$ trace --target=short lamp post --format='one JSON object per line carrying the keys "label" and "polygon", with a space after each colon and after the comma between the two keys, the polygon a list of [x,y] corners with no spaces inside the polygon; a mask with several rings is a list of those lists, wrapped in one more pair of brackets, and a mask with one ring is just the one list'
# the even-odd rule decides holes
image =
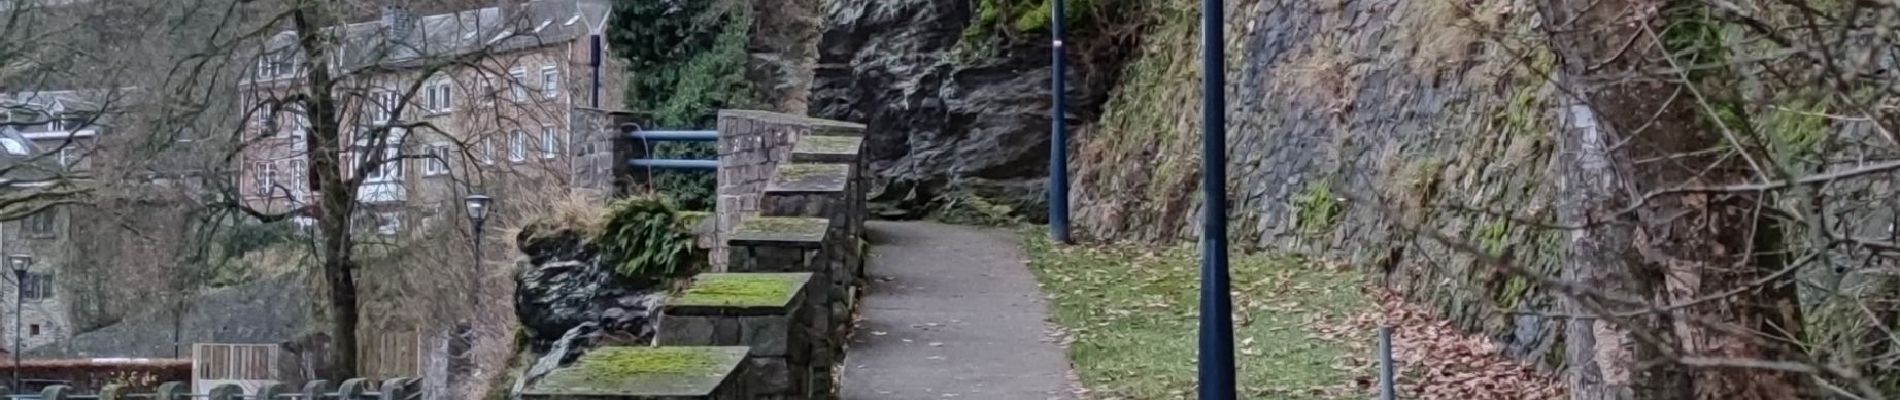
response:
{"label": "short lamp post", "polygon": [[[471,194],[464,198],[465,210],[470,223],[474,261],[469,272],[469,287],[465,290],[470,313],[467,320],[458,326],[456,334],[462,345],[457,353],[451,356],[463,359],[462,368],[470,367],[467,353],[474,348],[476,339],[473,324],[479,302],[478,293],[482,269],[483,251],[482,253],[483,228],[494,200],[489,196],[478,194]],[[456,374],[451,376],[456,377],[473,373],[472,368],[465,370],[457,369]]]}
{"label": "short lamp post", "polygon": [[21,353],[23,352],[21,330],[22,322],[24,318],[23,309],[25,285],[25,280],[33,260],[30,255],[12,255],[7,258],[8,264],[13,272],[16,279],[15,329],[12,350],[14,368],[12,372],[12,386],[16,392],[22,390],[20,374],[22,364]]}

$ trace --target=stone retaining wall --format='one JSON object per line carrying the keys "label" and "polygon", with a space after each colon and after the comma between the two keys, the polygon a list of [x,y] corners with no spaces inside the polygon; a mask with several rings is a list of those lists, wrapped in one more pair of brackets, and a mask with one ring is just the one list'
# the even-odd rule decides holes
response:
{"label": "stone retaining wall", "polygon": [[864,125],[767,112],[740,110],[726,110],[719,113],[717,149],[719,161],[714,247],[712,254],[712,264],[715,271],[723,271],[726,262],[723,242],[744,214],[759,212],[760,199],[777,166],[790,159],[795,144],[804,136],[835,136],[862,137]]}
{"label": "stone retaining wall", "polygon": [[[862,125],[754,111],[724,111],[720,113],[718,146],[720,160],[717,210],[706,221],[701,243],[711,243],[712,272],[693,277],[682,292],[670,298],[658,328],[657,347],[613,347],[598,349],[536,383],[523,396],[532,400],[588,399],[730,399],[773,400],[838,398],[836,381],[863,268],[865,197],[863,180]],[[662,366],[623,367],[639,359],[672,360],[701,354],[710,361],[706,370],[680,371]]]}

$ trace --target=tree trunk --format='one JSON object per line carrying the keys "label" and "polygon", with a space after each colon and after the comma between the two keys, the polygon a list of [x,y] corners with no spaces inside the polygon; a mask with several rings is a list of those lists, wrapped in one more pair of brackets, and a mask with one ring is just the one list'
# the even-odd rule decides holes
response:
{"label": "tree trunk", "polygon": [[[1565,274],[1576,283],[1663,307],[1620,321],[1577,319],[1566,330],[1574,399],[1782,399],[1794,397],[1798,376],[1761,369],[1717,367],[1688,368],[1678,357],[1701,357],[1761,360],[1788,353],[1775,348],[1777,338],[1759,336],[1764,327],[1784,323],[1768,311],[1793,302],[1781,287],[1739,289],[1765,275],[1752,254],[1773,249],[1755,249],[1757,193],[1734,193],[1665,195],[1647,199],[1633,215],[1605,215],[1627,208],[1635,194],[1682,187],[1713,186],[1751,181],[1747,155],[1707,149],[1748,149],[1748,144],[1726,142],[1723,133],[1700,117],[1696,101],[1678,74],[1644,75],[1645,71],[1670,70],[1669,53],[1654,32],[1662,31],[1664,0],[1547,0],[1540,3],[1553,51],[1558,55],[1566,96],[1566,129],[1559,141],[1565,155],[1563,197],[1578,204],[1567,204],[1567,222],[1604,221],[1639,222],[1633,225],[1611,225],[1574,232]],[[1588,311],[1592,298],[1572,299],[1567,308],[1585,315],[1642,311],[1648,307],[1629,303]]]}
{"label": "tree trunk", "polygon": [[331,326],[329,331],[334,344],[331,361],[331,378],[338,381],[357,376],[359,349],[357,337],[359,314],[352,256],[353,240],[350,228],[350,219],[354,211],[356,189],[346,176],[341,161],[341,155],[346,146],[341,135],[343,123],[339,119],[334,78],[326,65],[328,45],[323,42],[319,27],[330,26],[323,20],[322,2],[299,2],[301,7],[293,11],[292,19],[299,36],[299,47],[303,50],[307,84],[302,102],[310,118],[307,153],[312,183],[320,199],[317,220],[323,238],[320,256]]}

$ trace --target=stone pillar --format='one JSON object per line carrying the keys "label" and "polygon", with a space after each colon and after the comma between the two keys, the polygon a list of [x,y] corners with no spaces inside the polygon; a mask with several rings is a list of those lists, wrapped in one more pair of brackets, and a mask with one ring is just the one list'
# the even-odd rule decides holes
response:
{"label": "stone pillar", "polygon": [[658,339],[660,346],[746,346],[751,349],[746,361],[751,392],[758,398],[823,398],[822,394],[811,392],[811,382],[831,379],[830,375],[814,376],[815,372],[829,372],[814,368],[810,362],[812,334],[823,334],[823,330],[810,325],[813,321],[804,317],[812,311],[806,301],[811,273],[710,273],[696,276],[688,287],[668,301]]}
{"label": "stone pillar", "polygon": [[811,276],[805,292],[800,321],[809,331],[805,333],[810,351],[805,361],[809,366],[808,392],[829,393],[831,386],[831,368],[842,357],[835,349],[843,348],[842,336],[836,334],[849,318],[836,318],[832,311],[837,303],[831,283],[833,270],[824,249],[832,232],[830,220],[818,218],[774,217],[751,216],[743,220],[728,240],[732,270],[742,272],[809,272]]}

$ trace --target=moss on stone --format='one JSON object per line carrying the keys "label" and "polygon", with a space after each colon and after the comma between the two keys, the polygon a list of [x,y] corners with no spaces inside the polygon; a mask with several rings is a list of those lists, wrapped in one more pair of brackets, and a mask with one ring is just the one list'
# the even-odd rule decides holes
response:
{"label": "moss on stone", "polygon": [[760,217],[742,220],[738,232],[777,233],[805,233],[822,232],[828,228],[829,221],[821,218],[787,218]]}
{"label": "moss on stone", "polygon": [[862,141],[862,138],[847,136],[818,136],[808,135],[800,138],[798,142],[794,147],[794,153],[846,154],[854,154],[858,152]]}
{"label": "moss on stone", "polygon": [[696,276],[690,286],[669,301],[669,305],[718,306],[752,306],[759,307],[782,306],[788,303],[802,284],[809,279],[809,274],[797,273],[728,273],[726,274],[703,274]]}
{"label": "moss on stone", "polygon": [[589,379],[619,379],[634,375],[657,374],[678,374],[704,372],[716,366],[713,353],[706,348],[685,348],[658,347],[649,349],[623,348],[606,348],[584,357],[576,367],[577,371]]}
{"label": "moss on stone", "polygon": [[782,164],[776,168],[774,175],[767,188],[767,192],[778,191],[815,191],[832,192],[844,190],[850,175],[850,164]]}
{"label": "moss on stone", "polygon": [[742,244],[750,242],[804,242],[815,243],[823,240],[828,232],[830,221],[822,218],[762,217],[742,218],[730,241],[736,244]]}
{"label": "moss on stone", "polygon": [[745,356],[745,347],[606,347],[594,350],[583,356],[571,366],[554,371],[525,393],[526,398],[568,395],[609,396],[639,396],[646,395],[679,396],[706,395],[717,389]]}
{"label": "moss on stone", "polygon": [[1510,231],[1510,225],[1509,220],[1503,218],[1499,218],[1485,224],[1476,234],[1479,240],[1479,247],[1487,253],[1495,255],[1499,254],[1509,246],[1508,240]]}
{"label": "moss on stone", "polygon": [[1331,230],[1343,213],[1343,204],[1331,192],[1331,179],[1322,179],[1309,187],[1295,199],[1298,219],[1297,226],[1302,233],[1309,235],[1321,235]]}

